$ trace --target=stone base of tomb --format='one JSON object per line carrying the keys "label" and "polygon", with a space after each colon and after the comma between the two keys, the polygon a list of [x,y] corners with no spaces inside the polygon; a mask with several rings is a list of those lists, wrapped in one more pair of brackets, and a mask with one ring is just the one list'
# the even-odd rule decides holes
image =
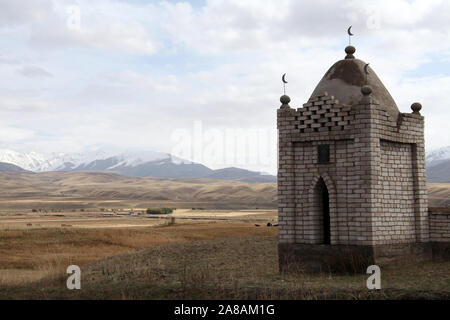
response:
{"label": "stone base of tomb", "polygon": [[433,260],[441,260],[450,261],[450,242],[431,242],[431,244]]}
{"label": "stone base of tomb", "polygon": [[[280,272],[298,272],[353,273],[366,273],[367,267],[375,264],[381,267],[390,264],[396,264],[426,261],[432,260],[433,256],[432,243],[414,243],[370,246],[368,245],[323,245],[301,244],[279,243],[278,247]],[[444,253],[450,253],[450,246],[440,250]]]}

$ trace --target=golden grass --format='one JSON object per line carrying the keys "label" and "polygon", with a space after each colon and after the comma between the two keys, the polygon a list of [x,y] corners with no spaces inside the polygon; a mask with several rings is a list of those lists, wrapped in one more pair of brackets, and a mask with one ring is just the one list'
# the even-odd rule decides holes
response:
{"label": "golden grass", "polygon": [[122,228],[127,227],[129,228],[155,226],[174,217],[178,222],[196,221],[200,220],[207,221],[227,220],[240,221],[271,222],[276,224],[277,218],[277,210],[202,210],[180,209],[175,210],[172,214],[151,215],[138,212],[145,212],[144,208],[134,210],[137,214],[133,215],[123,214],[128,212],[132,209],[124,209],[116,214],[110,212],[90,211],[80,212],[64,211],[56,213],[50,213],[40,212],[34,213],[30,212],[26,213],[6,213],[0,214],[0,230],[5,229],[14,229],[59,228]]}
{"label": "golden grass", "polygon": [[70,291],[65,288],[66,275],[60,271],[60,279],[56,275],[35,284],[0,288],[0,298],[67,299],[264,299],[450,299],[450,262],[438,262],[414,263],[381,267],[381,291],[371,291],[366,288],[367,275],[335,275],[327,273],[311,274],[300,272],[293,274],[279,274],[278,269],[277,239],[275,235],[262,237],[258,236],[253,237],[225,238],[177,243],[167,243],[112,257],[82,266],[82,290]]}
{"label": "golden grass", "polygon": [[178,243],[191,241],[233,237],[249,237],[273,235],[277,232],[277,228],[255,227],[253,223],[234,222],[186,223],[169,226],[130,228],[71,229],[67,228],[34,229],[24,230],[0,230],[0,285],[11,285],[34,280],[50,275],[59,274],[72,264],[81,265],[138,249],[166,243]]}
{"label": "golden grass", "polygon": [[51,274],[50,268],[44,268],[40,270],[33,270],[11,269],[0,269],[0,285],[25,285],[29,283],[33,282],[48,276]]}
{"label": "golden grass", "polygon": [[448,183],[428,183],[427,185],[428,189],[428,193],[429,205],[435,207],[450,207],[450,184]]}

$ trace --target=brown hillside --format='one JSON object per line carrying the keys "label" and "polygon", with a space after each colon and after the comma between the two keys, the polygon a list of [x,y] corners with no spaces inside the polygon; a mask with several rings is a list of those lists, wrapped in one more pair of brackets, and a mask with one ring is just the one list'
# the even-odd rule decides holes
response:
{"label": "brown hillside", "polygon": [[[114,207],[146,207],[154,205],[169,205],[180,208],[202,207],[209,208],[276,208],[276,198],[277,192],[276,183],[247,183],[235,181],[194,178],[184,179],[164,180],[153,178],[144,178],[128,177],[110,173],[64,172],[48,172],[46,173],[0,173],[0,209],[29,209],[33,208],[56,209]],[[429,206],[450,206],[450,184],[438,183],[428,183]]]}
{"label": "brown hillside", "polygon": [[234,181],[207,179],[187,179],[165,180],[153,178],[146,178],[128,177],[110,173],[62,172],[49,172],[36,174],[0,173],[0,207],[4,209],[30,209],[31,205],[37,208],[55,208],[66,209],[70,208],[72,203],[74,207],[123,206],[131,206],[144,207],[154,204],[172,204],[178,207],[195,207],[235,208],[276,207],[276,183],[247,183]]}

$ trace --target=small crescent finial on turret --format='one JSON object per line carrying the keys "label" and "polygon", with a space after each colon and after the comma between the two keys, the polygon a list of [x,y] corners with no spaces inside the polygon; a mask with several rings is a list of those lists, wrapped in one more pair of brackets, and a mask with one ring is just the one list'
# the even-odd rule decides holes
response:
{"label": "small crescent finial on turret", "polygon": [[284,73],[282,77],[283,89],[283,94],[286,95],[286,85],[288,82],[287,83],[285,76],[286,78],[286,73]]}
{"label": "small crescent finial on turret", "polygon": [[368,72],[369,63],[366,63],[364,66],[363,71],[364,69],[365,77],[365,84],[367,85],[368,80],[369,70]]}
{"label": "small crescent finial on turret", "polygon": [[368,62],[366,65],[365,63],[364,70],[364,71],[366,75],[370,75],[369,74],[368,68],[369,64]]}
{"label": "small crescent finial on turret", "polygon": [[347,31],[349,39],[349,44],[345,49],[346,55],[345,59],[353,59],[356,58],[352,55],[355,53],[355,47],[351,45],[351,37],[355,35],[351,32],[351,30],[352,26],[350,26]]}
{"label": "small crescent finial on turret", "polygon": [[351,37],[355,35],[351,32],[351,30],[352,26],[350,26],[347,31],[349,38],[349,47],[351,44]]}
{"label": "small crescent finial on turret", "polygon": [[352,25],[348,28],[347,32],[349,36],[353,36],[354,34],[351,33],[351,31]]}

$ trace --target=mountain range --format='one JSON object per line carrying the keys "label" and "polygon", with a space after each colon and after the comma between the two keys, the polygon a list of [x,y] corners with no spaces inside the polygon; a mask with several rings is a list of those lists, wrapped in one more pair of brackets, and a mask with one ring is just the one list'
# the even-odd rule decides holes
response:
{"label": "mountain range", "polygon": [[67,154],[63,153],[55,153],[46,155],[34,152],[22,153],[11,150],[0,150],[0,171],[19,172],[19,170],[34,172],[62,171],[69,172],[110,172],[126,176],[141,177],[153,177],[165,179],[190,178],[205,178],[242,181],[243,182],[273,182],[277,180],[275,176],[233,167],[215,170],[204,165],[179,158],[169,154],[154,151],[115,153],[98,150],[92,152]]}
{"label": "mountain range", "polygon": [[[83,153],[55,153],[46,155],[34,152],[24,153],[2,149],[0,153],[0,172],[43,172],[54,171],[77,172],[110,172],[126,176],[141,177],[153,177],[165,179],[190,178],[207,178],[239,181],[256,183],[261,182],[276,182],[276,176],[233,167],[214,170],[204,165],[179,158],[167,153],[147,151],[117,153],[100,150]],[[450,146],[429,151],[426,156],[426,169],[428,182],[450,183]]]}
{"label": "mountain range", "polygon": [[0,172],[4,172],[21,173],[25,173],[30,171],[25,170],[20,167],[10,163],[0,162]]}
{"label": "mountain range", "polygon": [[450,183],[450,146],[445,147],[437,149],[433,151],[428,153],[426,157],[426,161],[427,167],[426,166],[427,176],[427,180],[431,182]]}

